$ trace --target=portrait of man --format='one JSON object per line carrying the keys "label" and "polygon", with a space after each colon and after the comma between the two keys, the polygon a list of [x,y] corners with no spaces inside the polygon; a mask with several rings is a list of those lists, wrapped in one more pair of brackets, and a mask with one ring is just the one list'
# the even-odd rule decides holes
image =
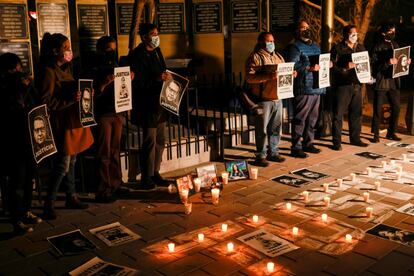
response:
{"label": "portrait of man", "polygon": [[42,146],[46,140],[47,137],[46,124],[45,118],[41,116],[36,116],[33,121],[33,134],[34,140],[38,146]]}
{"label": "portrait of man", "polygon": [[90,89],[89,88],[85,88],[83,93],[82,100],[82,110],[84,117],[88,117],[93,116],[92,107],[92,94]]}
{"label": "portrait of man", "polygon": [[181,84],[173,80],[172,81],[171,80],[166,88],[166,98],[169,102],[173,102],[178,105],[178,102],[181,89]]}

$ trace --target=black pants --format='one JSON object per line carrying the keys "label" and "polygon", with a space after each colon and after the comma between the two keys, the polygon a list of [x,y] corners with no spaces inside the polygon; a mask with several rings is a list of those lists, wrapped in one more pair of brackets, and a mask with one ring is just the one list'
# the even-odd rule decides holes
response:
{"label": "black pants", "polygon": [[397,131],[398,121],[400,110],[400,91],[397,89],[392,89],[388,90],[376,90],[374,93],[373,118],[372,123],[372,127],[371,132],[375,135],[379,135],[379,127],[382,110],[382,106],[384,101],[384,97],[386,96],[390,105],[391,111],[390,119],[388,129],[387,135],[393,135]]}
{"label": "black pants", "polygon": [[348,114],[349,134],[351,143],[359,142],[360,138],[362,118],[362,101],[361,86],[358,84],[351,84],[353,85],[338,86],[334,92],[332,133],[334,145],[341,145],[341,140],[343,120],[343,116],[348,110]]}
{"label": "black pants", "polygon": [[159,171],[162,159],[163,152],[165,147],[165,133],[164,135],[165,127],[165,122],[159,123],[156,128],[143,128],[143,142],[141,150],[141,170],[142,178],[150,177],[154,175],[154,173]]}

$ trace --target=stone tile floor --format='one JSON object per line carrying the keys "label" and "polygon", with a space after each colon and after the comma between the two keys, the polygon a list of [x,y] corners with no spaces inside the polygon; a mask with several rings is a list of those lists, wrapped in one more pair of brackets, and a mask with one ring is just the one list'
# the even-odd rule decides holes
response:
{"label": "stone tile floor", "polygon": [[[218,206],[211,205],[210,192],[197,193],[189,198],[192,203],[192,213],[185,216],[183,204],[179,203],[178,197],[165,191],[147,192],[138,191],[131,185],[131,193],[113,204],[97,204],[92,201],[89,209],[80,211],[63,209],[63,201],[58,202],[58,220],[42,222],[30,235],[10,237],[11,226],[3,218],[0,224],[0,275],[63,275],[96,256],[106,261],[136,269],[143,275],[270,275],[265,273],[266,263],[271,259],[275,264],[275,275],[414,275],[414,248],[364,233],[369,229],[380,223],[414,232],[414,217],[394,211],[408,202],[414,203],[413,199],[403,200],[391,195],[371,192],[371,204],[374,208],[374,215],[371,220],[364,216],[366,203],[360,201],[364,186],[350,186],[346,189],[330,189],[331,205],[329,209],[322,206],[322,198],[327,195],[321,191],[323,183],[333,182],[336,178],[349,177],[350,172],[363,173],[368,166],[378,166],[383,159],[400,158],[402,153],[410,153],[407,148],[390,147],[385,145],[388,140],[383,139],[377,144],[370,144],[368,148],[358,148],[345,143],[349,140],[344,135],[343,151],[337,152],[329,149],[330,139],[317,140],[316,144],[323,150],[319,155],[312,154],[308,159],[296,159],[288,156],[290,146],[286,138],[281,145],[281,152],[288,157],[283,164],[273,163],[268,168],[260,168],[258,180],[243,180],[232,182],[225,186]],[[262,228],[297,245],[299,249],[271,258],[241,243],[237,238],[258,229]],[[78,228],[99,248],[80,255],[60,257],[46,241],[46,237],[64,233]],[[178,240],[178,235],[194,231],[188,237],[213,225],[219,226],[226,221],[239,232],[228,235],[218,235],[208,244],[187,246],[177,243],[177,252],[172,254],[166,253],[165,243]],[[115,247],[109,247],[90,233],[89,229],[118,221],[142,237],[138,240]],[[305,167],[330,176],[298,188],[277,183],[269,179]],[[242,145],[226,150],[226,156],[252,160],[254,145]],[[409,197],[414,196],[414,186],[391,181],[381,181],[383,187]],[[374,152],[387,156],[381,159],[373,160],[354,155],[364,151]],[[171,178],[195,172],[195,167],[167,174]],[[222,250],[230,240],[236,247],[236,254],[225,254]],[[311,200],[309,204],[303,203],[300,193],[305,190],[311,191]],[[260,215],[260,226],[251,225],[249,217],[253,214]],[[299,238],[293,238],[289,231],[294,225],[300,228]],[[352,233],[355,237],[351,245],[344,242],[345,233]],[[414,164],[403,163],[404,172],[414,172]],[[320,221],[320,216],[324,211],[329,215],[329,221],[326,225]],[[293,211],[288,212],[283,208],[288,200],[293,204]],[[404,143],[414,143],[414,137],[402,135]],[[41,213],[40,204],[35,200],[34,213]],[[218,173],[224,171],[224,163],[216,163]],[[159,253],[147,254],[150,244]],[[369,138],[368,129],[364,128],[362,138]],[[367,184],[373,184],[374,179],[365,178]]]}

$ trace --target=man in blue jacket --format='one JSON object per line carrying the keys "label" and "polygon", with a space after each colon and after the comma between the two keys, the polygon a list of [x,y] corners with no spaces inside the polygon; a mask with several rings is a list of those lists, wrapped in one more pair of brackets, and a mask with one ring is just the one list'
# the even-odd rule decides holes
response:
{"label": "man in blue jacket", "polygon": [[318,118],[320,98],[320,95],[325,93],[325,89],[313,89],[314,83],[313,73],[319,70],[319,64],[311,64],[309,57],[319,55],[321,52],[317,44],[311,40],[311,34],[308,23],[302,19],[298,25],[296,33],[296,39],[294,43],[289,45],[286,51],[286,62],[295,62],[295,70],[298,72],[294,82],[294,117],[292,125],[292,142],[291,153],[292,157],[305,158],[309,156],[304,152],[319,153],[320,149],[316,148],[313,144],[316,123]]}

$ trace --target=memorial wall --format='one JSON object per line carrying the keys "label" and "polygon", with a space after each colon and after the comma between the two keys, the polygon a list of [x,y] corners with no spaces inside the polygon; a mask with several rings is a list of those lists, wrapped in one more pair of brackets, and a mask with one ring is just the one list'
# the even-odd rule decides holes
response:
{"label": "memorial wall", "polygon": [[[276,41],[283,44],[288,43],[291,38],[295,23],[299,17],[299,0],[193,0],[189,1],[179,0],[158,0],[156,6],[155,23],[159,29],[162,50],[166,59],[185,60],[193,59],[197,65],[196,73],[214,74],[228,72],[244,72],[245,61],[249,54],[254,48],[258,34],[269,27],[276,35]],[[119,57],[127,55],[129,34],[133,13],[133,6],[134,0],[24,0],[0,0],[0,52],[11,51],[17,53],[23,60],[25,69],[29,72],[33,72],[32,47],[35,51],[36,58],[44,32],[57,33],[62,33],[71,39],[74,54],[83,57],[90,51],[94,51],[97,39],[104,35],[111,35],[117,38]],[[148,21],[149,13],[146,7],[141,18],[141,22]],[[30,32],[28,19],[37,31]],[[30,14],[35,13],[36,17],[29,16],[28,3],[33,10]],[[265,21],[268,14],[271,21]],[[141,43],[138,35],[136,43]]]}

